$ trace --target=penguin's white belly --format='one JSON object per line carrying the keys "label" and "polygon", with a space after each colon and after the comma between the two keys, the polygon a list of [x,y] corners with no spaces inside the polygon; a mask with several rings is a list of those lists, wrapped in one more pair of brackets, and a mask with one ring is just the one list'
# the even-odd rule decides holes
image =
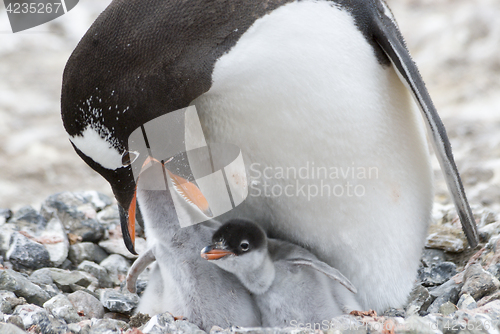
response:
{"label": "penguin's white belly", "polygon": [[423,123],[414,103],[393,69],[379,64],[372,48],[355,26],[351,15],[326,2],[302,1],[286,5],[255,22],[228,53],[220,58],[214,68],[212,89],[195,101],[208,141],[238,145],[242,150],[250,181],[248,203],[252,208],[249,212],[256,219],[266,217],[267,221],[261,221],[274,234],[309,247],[316,255],[341,271],[358,289],[357,299],[363,307],[379,310],[401,306],[413,284],[432,206],[432,177]]}

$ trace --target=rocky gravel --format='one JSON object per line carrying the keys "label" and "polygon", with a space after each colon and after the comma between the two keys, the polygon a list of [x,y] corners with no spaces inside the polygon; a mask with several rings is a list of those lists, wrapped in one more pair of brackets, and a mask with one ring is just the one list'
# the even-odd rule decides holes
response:
{"label": "rocky gravel", "polygon": [[[0,333],[76,333],[81,334],[204,333],[187,319],[178,319],[168,313],[151,317],[134,313],[148,279],[148,269],[138,279],[138,294],[132,294],[124,288],[127,271],[136,257],[116,245],[123,244],[116,204],[106,195],[93,191],[82,192],[64,192],[51,195],[42,202],[39,210],[26,206],[12,212],[7,209],[0,210],[8,213],[0,224]],[[359,312],[334,318],[329,322],[285,328],[211,328],[210,334],[249,333],[312,333],[318,331],[347,331],[359,333],[448,333],[452,332],[495,333],[500,331],[500,233],[498,212],[476,205],[473,210],[481,236],[481,244],[475,249],[467,248],[454,206],[437,204],[433,216],[414,287],[404,308],[387,310],[379,316],[373,312]],[[146,242],[138,225],[138,240]]]}

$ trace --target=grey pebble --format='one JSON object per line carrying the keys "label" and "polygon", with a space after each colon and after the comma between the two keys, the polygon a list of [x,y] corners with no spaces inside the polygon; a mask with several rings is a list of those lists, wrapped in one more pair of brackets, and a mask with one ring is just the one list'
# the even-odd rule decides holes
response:
{"label": "grey pebble", "polygon": [[105,308],[112,312],[117,312],[121,313],[130,314],[138,305],[140,300],[138,296],[134,294],[127,292],[123,292],[123,293],[113,289],[101,289],[100,292],[100,300]]}
{"label": "grey pebble", "polygon": [[425,248],[422,253],[421,260],[422,264],[426,267],[430,267],[439,263],[444,262],[445,262],[445,255],[444,251],[439,249],[435,249]]}
{"label": "grey pebble", "polygon": [[43,308],[36,305],[30,304],[26,304],[24,305],[20,305],[16,307],[13,314],[20,316],[23,322],[25,329],[27,329],[33,325],[40,325],[40,327],[44,327],[49,325],[50,321],[48,312]]}
{"label": "grey pebble", "polygon": [[35,271],[29,276],[29,280],[34,283],[36,284],[49,285],[54,284],[52,277],[52,273],[50,269],[48,268],[43,268]]}
{"label": "grey pebble", "polygon": [[128,329],[128,325],[122,321],[111,319],[98,319],[93,321],[89,334],[121,334],[123,329]]}
{"label": "grey pebble", "polygon": [[462,231],[460,229],[451,227],[446,225],[431,225],[429,230],[430,232],[426,239],[425,247],[430,248],[441,249],[447,252],[456,253],[462,252],[466,247],[467,243]]}
{"label": "grey pebble", "polygon": [[67,334],[69,330],[67,324],[63,321],[57,319],[53,317],[49,316],[49,322],[40,324],[41,330],[43,334]]}
{"label": "grey pebble", "polygon": [[18,232],[14,232],[12,236],[12,241],[9,249],[6,254],[6,259],[13,264],[13,268],[17,270],[24,269],[38,269],[43,267],[47,267],[51,265],[50,256],[48,251],[43,245],[28,238]]}
{"label": "grey pebble", "polygon": [[457,306],[449,301],[447,302],[442,304],[439,308],[439,313],[445,316],[447,316],[453,313],[457,310]]}
{"label": "grey pebble", "polygon": [[76,291],[78,287],[86,288],[93,283],[96,287],[98,283],[96,278],[84,272],[78,271],[71,271],[55,268],[49,268],[53,280],[56,286],[62,291],[67,293]]}
{"label": "grey pebble", "polygon": [[455,264],[451,262],[442,262],[440,263],[433,264],[429,267],[423,267],[419,268],[418,273],[418,277],[422,284],[427,287],[432,286],[440,285],[447,281],[457,273]]}
{"label": "grey pebble", "polygon": [[460,309],[473,309],[477,308],[477,304],[475,300],[468,294],[462,294],[458,301],[457,306]]}
{"label": "grey pebble", "polygon": [[110,278],[106,269],[99,265],[93,262],[85,260],[78,266],[78,270],[80,270],[88,273],[92,275],[96,278],[98,279],[99,285],[101,287],[105,288],[109,288],[113,286],[113,283]]}
{"label": "grey pebble", "polygon": [[70,246],[69,253],[69,259],[73,264],[78,265],[85,260],[94,262],[99,263],[108,257],[110,255],[106,251],[99,246],[91,242],[81,242]]}
{"label": "grey pebble", "polygon": [[412,290],[409,295],[407,304],[406,309],[406,315],[409,316],[420,313],[421,312],[425,312],[435,298],[431,296],[428,290],[422,285],[418,284]]}
{"label": "grey pebble", "polygon": [[103,306],[99,300],[92,295],[83,291],[77,291],[72,293],[67,296],[69,300],[72,304],[77,312],[83,312],[82,319],[86,319],[97,318],[99,319],[103,317],[105,312]]}
{"label": "grey pebble", "polygon": [[12,212],[10,209],[6,209],[2,208],[1,210],[0,208],[0,225],[2,225],[6,223],[12,216]]}
{"label": "grey pebble", "polygon": [[427,310],[428,313],[438,313],[440,308],[444,303],[449,302],[456,304],[458,301],[460,291],[462,287],[463,283],[456,283],[453,278],[441,285],[435,288],[429,290],[430,295],[436,299],[432,303]]}
{"label": "grey pebble", "polygon": [[23,320],[19,315],[11,315],[13,316],[9,316],[6,320],[7,323],[14,325],[19,328],[24,330],[25,329],[24,325]]}
{"label": "grey pebble", "polygon": [[52,298],[42,306],[56,318],[64,320],[67,323],[75,323],[81,321],[80,317],[70,301],[65,295],[61,294]]}
{"label": "grey pebble", "polygon": [[26,334],[26,332],[22,329],[13,324],[7,323],[0,323],[0,334]]}
{"label": "grey pebble", "polygon": [[23,297],[30,303],[33,303],[40,306],[52,297],[49,294],[37,285],[31,282],[25,277],[19,273],[9,269],[5,270],[0,270],[0,289],[14,292],[16,296]]}
{"label": "grey pebble", "polygon": [[153,316],[145,325],[143,325],[141,329],[144,334],[152,334],[163,333],[163,330],[167,330],[169,324],[173,324],[175,321],[174,317],[169,313],[164,313]]}
{"label": "grey pebble", "polygon": [[92,200],[93,198],[82,193],[63,192],[49,196],[42,205],[42,214],[52,213],[55,209],[56,214],[65,227],[66,231],[81,237],[83,241],[99,241],[104,235],[104,228],[96,219],[97,211],[102,205],[96,206]]}
{"label": "grey pebble", "polygon": [[34,232],[39,229],[43,229],[47,222],[45,218],[36,210],[30,206],[25,206],[15,212],[11,219],[9,220],[9,224],[16,225],[19,229]]}
{"label": "grey pebble", "polygon": [[500,286],[500,281],[490,273],[484,270],[480,264],[473,264],[465,270],[464,277],[465,282],[461,290],[461,294],[469,294],[474,300],[478,300],[482,297],[491,293],[497,290]]}
{"label": "grey pebble", "polygon": [[40,232],[39,239],[48,241],[43,244],[47,250],[49,254],[50,260],[54,267],[58,267],[67,259],[69,251],[69,243],[68,238],[63,225],[61,221],[54,215],[48,222],[44,230]]}
{"label": "grey pebble", "polygon": [[115,285],[119,285],[125,279],[128,272],[131,266],[130,262],[124,257],[118,254],[112,254],[109,256],[101,262],[100,261],[100,266],[106,269],[108,273],[110,278]]}

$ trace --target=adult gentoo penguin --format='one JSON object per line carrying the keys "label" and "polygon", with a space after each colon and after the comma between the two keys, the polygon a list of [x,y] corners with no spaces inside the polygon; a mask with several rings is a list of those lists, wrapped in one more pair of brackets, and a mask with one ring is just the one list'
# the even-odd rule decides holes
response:
{"label": "adult gentoo penguin", "polygon": [[426,124],[469,242],[473,246],[478,245],[475,225],[452,154],[446,132],[389,9],[382,0],[329,1],[257,0],[179,1],[139,0],[135,1],[115,0],[99,17],[83,38],[68,61],[63,77],[62,100],[63,122],[77,153],[94,169],[108,180],[120,205],[125,241],[133,253],[132,211],[135,204],[135,182],[129,162],[128,135],[141,125],[160,116],[191,105],[196,107],[208,142],[235,144],[240,148],[250,177],[250,194],[244,203],[229,213],[235,216],[245,216],[260,222],[270,235],[299,244],[311,250],[319,259],[340,270],[358,288],[357,299],[361,306],[379,311],[403,304],[413,284],[430,217],[433,197],[432,175],[424,130]]}
{"label": "adult gentoo penguin", "polygon": [[234,219],[225,223],[213,234],[212,243],[201,250],[201,256],[215,265],[236,275],[246,288],[253,293],[260,310],[263,327],[287,326],[301,324],[324,323],[341,314],[345,304],[344,296],[351,297],[357,290],[339,271],[320,261],[313,254],[298,246],[282,240],[267,238],[265,233],[258,225],[251,221],[240,219]]}

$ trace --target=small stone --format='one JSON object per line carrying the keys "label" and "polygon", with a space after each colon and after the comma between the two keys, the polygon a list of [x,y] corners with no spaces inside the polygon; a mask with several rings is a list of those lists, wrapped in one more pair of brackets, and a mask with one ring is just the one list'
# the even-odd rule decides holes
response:
{"label": "small stone", "polygon": [[0,297],[0,312],[5,314],[9,314],[12,313],[13,308],[11,304],[6,300],[4,298]]}
{"label": "small stone", "polygon": [[199,334],[207,334],[202,330],[197,326],[196,325],[184,320],[179,320],[174,323],[175,329],[171,331],[174,332],[182,333]]}
{"label": "small stone", "polygon": [[43,268],[35,271],[29,276],[29,280],[32,282],[36,284],[50,285],[54,283],[52,277],[52,273],[50,269],[48,268]]}
{"label": "small stone", "polygon": [[482,299],[477,302],[478,307],[479,307],[483,306],[492,301],[500,299],[500,291],[497,291],[491,295],[483,297]]}
{"label": "small stone", "polygon": [[68,325],[68,330],[72,333],[78,334],[82,333],[82,326],[80,324],[76,323],[71,323],[69,324]]}
{"label": "small stone", "polygon": [[8,223],[3,225],[2,225],[0,229],[0,254],[4,257],[6,253],[9,249],[11,243],[12,235],[18,231],[18,227],[17,226],[13,224]]}
{"label": "small stone", "polygon": [[462,231],[458,229],[445,225],[432,225],[429,229],[429,234],[426,239],[425,247],[430,248],[442,249],[447,252],[457,253],[463,251],[466,247],[467,243]]}
{"label": "small stone", "polygon": [[103,317],[105,312],[103,306],[99,300],[90,294],[82,291],[77,291],[67,296],[77,312],[83,312],[79,315],[84,319],[88,319],[95,318],[99,319]]}
{"label": "small stone", "polygon": [[[22,297],[18,298],[13,292],[4,290],[0,290],[0,298],[7,302],[11,307],[12,309],[13,310],[16,306],[26,304],[26,300]],[[5,312],[1,311],[4,313],[9,313],[9,314],[13,311],[10,312]]]}
{"label": "small stone", "polygon": [[461,290],[461,294],[469,294],[475,301],[497,290],[500,286],[499,280],[495,278],[492,274],[484,270],[480,264],[473,264],[465,271],[464,276],[465,283]]}
{"label": "small stone", "polygon": [[35,284],[31,282],[26,278],[20,274],[16,272],[9,269],[0,271],[0,289],[14,292],[17,296],[24,297],[29,303],[33,303],[40,306],[48,300],[50,299],[50,295],[45,291]]}
{"label": "small stone", "polygon": [[96,191],[84,191],[75,193],[73,193],[80,196],[93,206],[94,209],[98,212],[113,204],[113,203],[112,199],[108,196],[104,194],[100,193]]}
{"label": "small stone", "polygon": [[130,262],[122,256],[118,254],[112,254],[101,262],[100,266],[104,267],[107,271],[111,280],[112,280],[115,285],[119,285],[125,279],[128,272],[131,266]]}
{"label": "small stone", "polygon": [[[119,254],[129,259],[134,259],[138,257],[129,252],[124,243],[122,238],[114,238],[112,239],[100,241],[98,245],[111,254]],[[146,240],[142,238],[135,238],[135,247],[136,251],[140,254],[146,251],[147,247]]]}
{"label": "small stone", "polygon": [[59,266],[67,259],[69,250],[69,242],[65,231],[63,226],[61,222],[57,217],[52,217],[48,222],[45,229],[41,233],[37,240],[43,243],[49,254],[50,260],[55,267]]}
{"label": "small stone", "polygon": [[46,224],[46,221],[43,216],[39,214],[37,210],[30,206],[24,206],[16,212],[9,221],[9,224],[17,225],[19,229],[27,231],[35,232],[40,229],[44,228]]}
{"label": "small stone", "polygon": [[49,252],[47,250],[43,245],[30,239],[18,232],[12,234],[12,242],[10,247],[6,254],[7,260],[11,262],[15,270],[26,269],[38,269],[43,267],[47,267],[51,265]]}
{"label": "small stone", "polygon": [[418,273],[418,277],[424,286],[431,286],[440,285],[447,281],[456,274],[456,265],[451,262],[442,262],[433,265],[430,267],[423,267],[419,268]]}
{"label": "small stone", "polygon": [[460,298],[458,302],[457,307],[460,309],[473,309],[477,308],[477,304],[475,300],[468,294],[463,294]]}
{"label": "small stone", "polygon": [[111,205],[101,211],[97,214],[97,218],[100,223],[107,227],[108,231],[113,229],[117,226],[121,225],[120,221],[118,208],[117,205]]}
{"label": "small stone", "polygon": [[175,322],[175,320],[171,314],[167,312],[165,313],[159,314],[154,316],[146,323],[142,329],[143,333],[146,334],[151,334],[162,333],[167,330],[167,327]]}
{"label": "small stone", "polygon": [[7,323],[0,323],[0,334],[25,334],[27,333],[23,330],[25,329],[21,329],[17,326],[13,324]]}
{"label": "small stone", "polygon": [[96,262],[94,263],[99,263],[109,256],[102,248],[97,245],[91,242],[83,242],[81,243],[77,243],[70,246],[69,253],[69,258],[73,264],[78,265],[82,262],[86,260]]}
{"label": "small stone", "polygon": [[128,315],[122,313],[112,312],[107,312],[103,317],[103,319],[111,319],[118,320],[126,322],[128,322],[130,318]]}
{"label": "small stone", "polygon": [[447,316],[453,313],[457,310],[457,307],[452,303],[448,301],[440,306],[439,311],[439,313],[444,314],[442,315]]}
{"label": "small stone", "polygon": [[44,308],[52,314],[55,318],[64,320],[67,323],[75,323],[81,321],[80,317],[70,301],[65,295],[61,294],[52,298],[43,305]]}
{"label": "small stone", "polygon": [[131,317],[130,316],[129,326],[132,328],[137,328],[142,326],[148,322],[151,318],[152,317],[147,314],[144,314],[139,312]]}
{"label": "small stone", "polygon": [[104,235],[104,227],[96,220],[96,207],[91,198],[83,193],[62,192],[49,196],[42,205],[42,214],[46,215],[54,212],[62,223],[66,231],[76,235],[81,236],[83,241],[87,241],[98,242]]}
{"label": "small stone", "polygon": [[498,279],[500,280],[500,263],[497,263],[490,266],[487,271],[489,272]]}
{"label": "small stone", "polygon": [[419,313],[420,311],[425,312],[434,299],[429,293],[429,292],[426,288],[419,284],[414,287],[410,293],[407,304],[406,311],[407,316],[411,316],[411,315]]}
{"label": "small stone", "polygon": [[422,253],[421,261],[425,268],[426,267],[430,267],[433,265],[435,265],[445,261],[445,255],[444,251],[439,249],[435,249],[425,248]]}
{"label": "small stone", "polygon": [[91,274],[98,279],[99,283],[99,286],[105,288],[109,288],[113,286],[113,284],[110,279],[106,269],[95,263],[90,261],[85,260],[78,266],[78,270],[80,270],[88,273]]}
{"label": "small stone", "polygon": [[12,216],[12,211],[9,209],[0,209],[0,225],[2,225],[6,223]]}
{"label": "small stone", "polygon": [[12,315],[7,318],[6,322],[14,325],[19,328],[24,330],[25,329],[24,325],[23,320],[20,316],[16,315]]}
{"label": "small stone", "polygon": [[488,241],[492,236],[500,234],[500,222],[496,222],[484,226],[478,229],[478,233],[482,236],[483,241]]}
{"label": "small stone", "polygon": [[40,327],[45,327],[49,325],[50,321],[48,312],[44,309],[38,306],[31,304],[24,305],[20,305],[15,308],[14,315],[17,315],[21,317],[25,328],[27,329],[33,325],[40,325]]}
{"label": "small stone", "polygon": [[405,310],[401,309],[390,308],[383,312],[382,316],[387,317],[399,317],[404,318],[406,314],[405,315]]}
{"label": "small stone", "polygon": [[449,302],[455,304],[458,302],[459,294],[463,284],[459,284],[454,281],[454,279],[451,279],[440,286],[429,290],[430,296],[436,299],[432,303],[427,310],[428,313],[438,313],[440,308],[444,303]]}
{"label": "small stone", "polygon": [[59,289],[64,292],[71,292],[75,291],[75,285],[86,288],[93,283],[97,286],[97,280],[91,276],[83,272],[75,271],[71,271],[54,268],[50,268],[52,278],[54,282]]}
{"label": "small stone", "polygon": [[128,325],[122,321],[110,319],[97,319],[94,323],[93,321],[89,334],[121,334],[123,328],[124,330],[128,329]]}
{"label": "small stone", "polygon": [[46,324],[42,324],[41,327],[42,333],[53,334],[67,334],[69,330],[67,324],[63,321],[49,316],[49,322]]}
{"label": "small stone", "polygon": [[129,314],[136,308],[139,303],[139,298],[136,294],[132,294],[128,292],[122,293],[118,291],[111,289],[101,289],[100,292],[100,298],[101,302],[105,308],[112,312],[117,312],[122,313]]}

